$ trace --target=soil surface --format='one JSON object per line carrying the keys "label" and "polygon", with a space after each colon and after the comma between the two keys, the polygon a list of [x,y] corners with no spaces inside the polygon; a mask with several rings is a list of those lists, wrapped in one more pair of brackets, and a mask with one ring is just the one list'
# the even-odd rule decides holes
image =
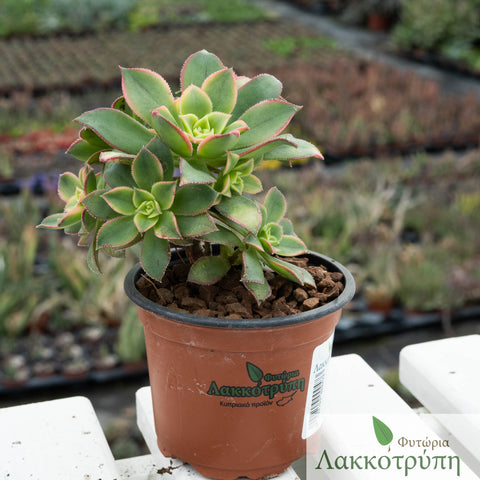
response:
{"label": "soil surface", "polygon": [[232,268],[226,276],[218,283],[214,285],[197,285],[186,281],[190,264],[181,264],[175,265],[167,271],[161,283],[155,282],[149,278],[142,276],[137,283],[137,287],[144,296],[165,307],[197,315],[221,318],[264,318],[279,317],[307,311],[321,306],[333,300],[341,294],[344,288],[343,275],[338,272],[329,272],[322,266],[307,266],[307,259],[300,258],[288,260],[308,270],[315,280],[316,288],[301,286],[271,272],[265,273],[272,289],[272,294],[260,305],[247,289],[240,283],[241,273],[240,268]]}

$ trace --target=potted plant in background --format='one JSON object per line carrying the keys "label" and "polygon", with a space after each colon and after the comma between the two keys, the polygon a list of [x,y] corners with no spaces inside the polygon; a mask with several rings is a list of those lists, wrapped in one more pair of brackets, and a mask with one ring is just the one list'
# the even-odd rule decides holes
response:
{"label": "potted plant in background", "polygon": [[401,10],[402,4],[401,0],[357,0],[348,2],[342,14],[342,20],[350,24],[359,25],[366,25],[371,31],[387,31],[398,16]]}
{"label": "potted plant in background", "polygon": [[250,78],[237,75],[216,56],[204,50],[189,56],[181,70],[179,95],[175,98],[164,78],[149,69],[122,68],[122,96],[109,107],[86,112],[75,120],[83,126],[79,138],[68,151],[84,163],[78,175],[64,172],[59,181],[59,195],[66,203],[64,211],[47,217],[40,226],[80,235],[79,245],[89,246],[88,263],[93,270],[100,271],[99,251],[118,257],[127,249],[139,247],[140,263],[127,276],[124,288],[136,305],[145,330],[148,364],[159,447],[165,455],[179,457],[208,477],[231,479],[241,476],[258,478],[280,472],[305,453],[305,440],[318,430],[319,397],[335,328],[343,307],[354,295],[354,281],[348,270],[330,258],[308,251],[285,216],[287,202],[277,187],[269,190],[261,203],[252,196],[262,191],[261,181],[252,173],[266,160],[279,160],[288,163],[301,158],[322,156],[316,147],[283,131],[299,108],[281,97],[282,83],[267,73]]}

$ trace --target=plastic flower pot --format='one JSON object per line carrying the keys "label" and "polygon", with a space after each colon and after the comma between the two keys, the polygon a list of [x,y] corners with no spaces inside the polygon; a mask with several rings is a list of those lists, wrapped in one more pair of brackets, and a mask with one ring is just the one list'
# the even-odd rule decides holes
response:
{"label": "plastic flower pot", "polygon": [[324,264],[329,270],[342,272],[345,280],[345,289],[338,298],[324,306],[294,315],[267,319],[227,319],[197,316],[162,307],[141,295],[134,284],[143,272],[139,264],[126,276],[125,289],[130,299],[137,304],[140,319],[144,325],[148,364],[158,445],[164,456],[179,458],[190,464],[200,473],[208,477],[229,480],[244,476],[254,479],[279,473],[305,454],[307,438],[317,432],[324,374],[331,352],[334,330],[340,318],[342,309],[353,297],[355,289],[354,279],[347,269],[328,257],[310,251],[308,256],[312,264]]}

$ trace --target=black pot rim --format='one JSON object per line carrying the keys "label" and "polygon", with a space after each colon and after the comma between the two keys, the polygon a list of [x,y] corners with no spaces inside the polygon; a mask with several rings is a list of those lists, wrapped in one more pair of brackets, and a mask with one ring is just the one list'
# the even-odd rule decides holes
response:
{"label": "black pot rim", "polygon": [[307,322],[324,317],[344,307],[353,297],[355,293],[355,282],[353,276],[347,268],[332,258],[309,250],[305,256],[315,264],[326,266],[331,272],[341,272],[344,276],[345,290],[334,300],[320,307],[307,311],[281,317],[244,319],[236,319],[201,316],[170,309],[154,302],[142,295],[137,289],[135,285],[143,270],[140,262],[133,267],[126,276],[124,286],[127,296],[139,307],[165,318],[187,324],[206,327],[238,329],[260,329],[293,325]]}

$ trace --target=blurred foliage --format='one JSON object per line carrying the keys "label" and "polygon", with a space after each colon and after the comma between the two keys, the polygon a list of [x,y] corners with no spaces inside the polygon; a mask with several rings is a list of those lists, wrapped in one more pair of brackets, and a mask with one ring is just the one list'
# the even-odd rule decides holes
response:
{"label": "blurred foliage", "polygon": [[361,294],[389,297],[407,307],[416,310],[453,309],[468,302],[480,300],[480,241],[478,234],[480,227],[480,195],[477,190],[480,173],[480,150],[461,155],[450,153],[439,156],[420,154],[405,159],[365,160],[352,163],[342,167],[324,169],[318,164],[309,165],[301,169],[262,172],[262,180],[266,188],[276,183],[289,200],[288,216],[293,220],[296,231],[312,250],[319,251],[348,265],[355,277]]}
{"label": "blurred foliage", "polygon": [[264,41],[265,47],[277,55],[287,58],[292,57],[308,59],[319,52],[319,50],[336,50],[339,48],[337,42],[327,37],[319,36],[312,37],[304,36],[297,37],[291,36],[287,36],[279,39],[271,39]]}
{"label": "blurred foliage", "polygon": [[249,21],[265,18],[265,14],[259,7],[241,0],[180,0],[84,0],[80,2],[71,0],[3,0],[0,4],[0,36],[9,36],[21,34],[45,34],[62,32],[79,33],[112,29],[125,29],[136,30],[161,24],[207,21]]}
{"label": "blurred foliage", "polygon": [[135,363],[143,360],[146,356],[146,350],[143,326],[139,320],[135,310],[129,310],[124,317],[120,329],[116,348],[116,352],[121,360],[125,363]]}
{"label": "blurred foliage", "polygon": [[408,50],[418,48],[428,51],[434,51],[454,60],[463,61],[475,68],[480,68],[480,50],[478,46],[480,39],[480,0],[437,0],[433,9],[430,0],[404,0],[400,20],[392,33],[392,39],[397,46]]}
{"label": "blurred foliage", "polygon": [[41,205],[45,201],[25,193],[21,196],[0,198],[0,336],[15,336],[46,322],[50,331],[68,330],[79,325],[121,323],[123,316],[136,310],[123,292],[123,280],[128,270],[133,264],[133,259],[129,258],[124,261],[114,261],[105,258],[104,267],[105,276],[95,275],[87,268],[84,251],[77,248],[71,238],[57,235],[47,235],[35,227],[43,217]]}
{"label": "blurred foliage", "polygon": [[102,29],[126,27],[128,23],[128,15],[136,6],[137,0],[83,0],[77,3],[70,0],[2,0],[0,7],[0,36],[10,36],[16,34],[41,34],[66,31],[75,33]]}

